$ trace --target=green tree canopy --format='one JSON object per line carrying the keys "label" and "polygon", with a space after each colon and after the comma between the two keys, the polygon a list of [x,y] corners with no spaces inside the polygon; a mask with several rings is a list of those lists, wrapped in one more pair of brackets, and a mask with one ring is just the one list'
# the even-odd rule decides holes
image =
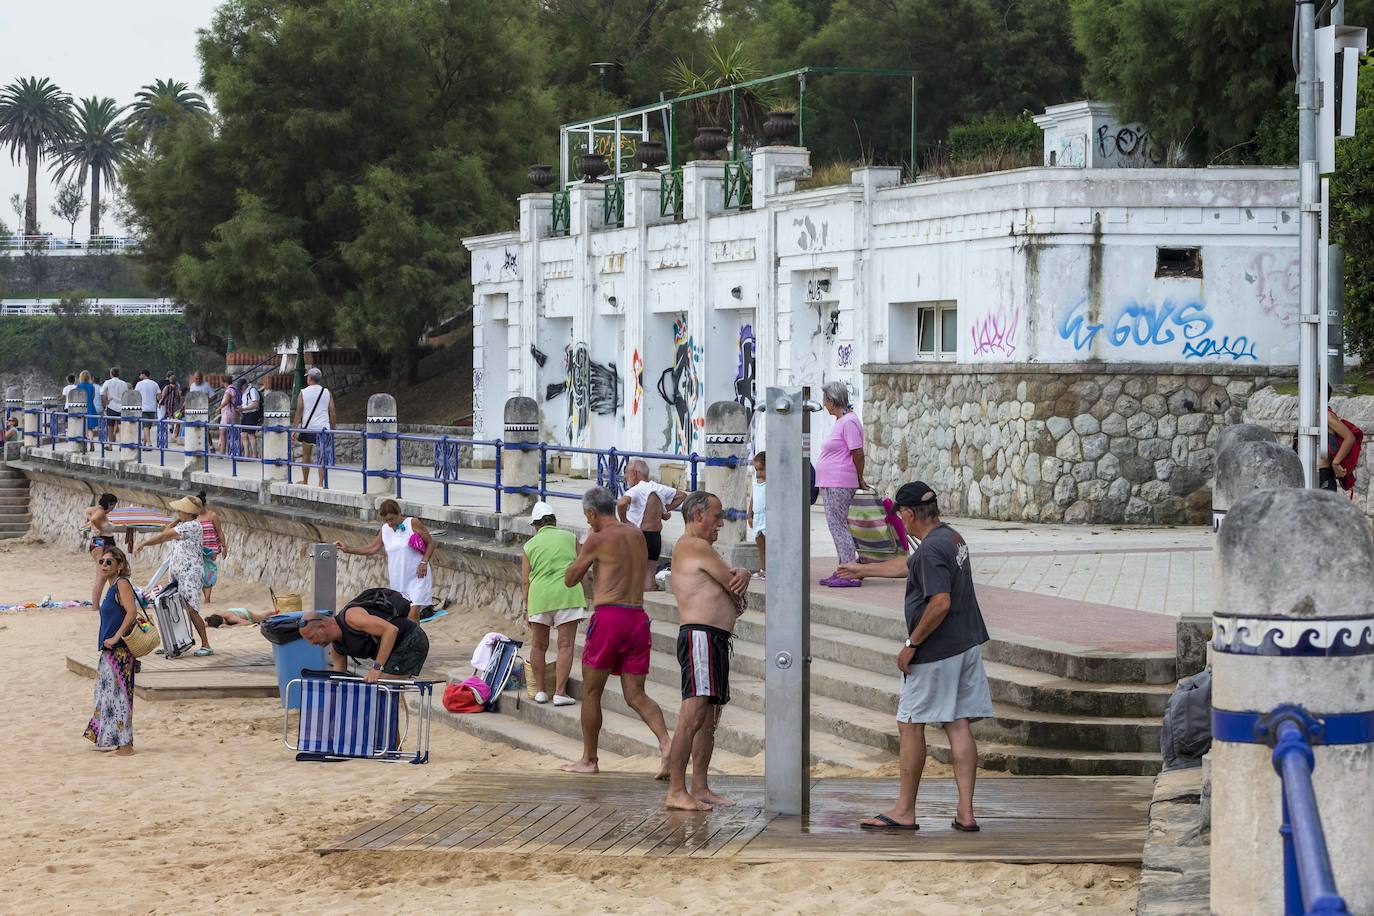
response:
{"label": "green tree canopy", "polygon": [[27,191],[24,208],[24,231],[27,236],[38,234],[37,209],[37,170],[39,161],[52,153],[57,145],[66,139],[72,130],[71,98],[47,78],[26,77],[8,85],[0,93],[0,146],[8,147],[13,162],[25,161],[27,166]]}
{"label": "green tree canopy", "polygon": [[122,108],[111,98],[88,97],[78,101],[74,109],[71,133],[56,146],[55,177],[60,181],[75,173],[76,184],[83,185],[90,177],[90,236],[100,236],[100,223],[102,215],[102,185],[112,186],[117,179],[119,169],[128,158],[129,148]]}

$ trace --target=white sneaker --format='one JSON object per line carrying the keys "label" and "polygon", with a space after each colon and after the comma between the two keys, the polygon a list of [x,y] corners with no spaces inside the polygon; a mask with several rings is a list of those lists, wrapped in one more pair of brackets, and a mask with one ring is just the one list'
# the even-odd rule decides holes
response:
{"label": "white sneaker", "polygon": [[564,706],[575,705],[577,701],[569,696],[563,695],[555,695],[553,699],[553,705],[557,707]]}
{"label": "white sneaker", "polygon": [[543,704],[548,702],[549,698],[548,694],[544,691],[540,691],[535,694],[534,699],[535,703]]}

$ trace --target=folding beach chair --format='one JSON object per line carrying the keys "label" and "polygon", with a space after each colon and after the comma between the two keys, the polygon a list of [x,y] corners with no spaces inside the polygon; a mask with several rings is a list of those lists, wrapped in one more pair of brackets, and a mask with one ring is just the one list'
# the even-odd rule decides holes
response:
{"label": "folding beach chair", "polygon": [[484,706],[485,711],[496,711],[502,693],[505,689],[518,658],[518,652],[522,645],[520,641],[502,637],[493,649],[491,659],[486,669],[477,673],[491,689],[491,697]]}
{"label": "folding beach chair", "polygon": [[179,657],[195,646],[196,640],[189,614],[180,594],[175,579],[169,580],[167,585],[159,589],[157,584],[171,567],[170,557],[159,566],[141,593],[145,605],[150,612],[161,638],[164,657],[170,659]]}
{"label": "folding beach chair", "polygon": [[[297,751],[297,761],[332,761],[346,759],[365,759],[425,764],[429,758],[432,683],[427,681],[381,681],[369,684],[359,676],[332,671],[306,670],[287,684],[288,700],[292,689],[300,689],[301,699],[295,746],[289,741],[290,715],[288,709],[282,738],[288,749]],[[416,698],[415,734],[411,742],[411,711],[405,700],[408,694]]]}

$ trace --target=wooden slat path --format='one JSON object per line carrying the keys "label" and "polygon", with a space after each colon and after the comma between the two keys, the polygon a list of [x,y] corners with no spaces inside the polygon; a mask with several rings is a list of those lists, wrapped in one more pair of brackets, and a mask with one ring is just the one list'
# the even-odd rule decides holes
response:
{"label": "wooden slat path", "polygon": [[423,790],[387,818],[365,824],[317,851],[449,849],[521,855],[584,854],[618,857],[720,857],[755,862],[813,859],[1140,863],[1145,834],[1152,780],[1146,777],[1108,778],[1064,777],[988,778],[979,782],[976,806],[983,831],[972,835],[951,829],[957,795],[952,779],[923,779],[919,812],[920,832],[859,830],[859,819],[887,808],[897,791],[896,779],[817,779],[812,788],[812,812],[808,818],[778,817],[764,812],[761,778],[716,776],[712,788],[739,803],[709,812],[668,811],[661,806],[665,786],[640,774],[602,774],[592,777],[544,772],[466,771]]}

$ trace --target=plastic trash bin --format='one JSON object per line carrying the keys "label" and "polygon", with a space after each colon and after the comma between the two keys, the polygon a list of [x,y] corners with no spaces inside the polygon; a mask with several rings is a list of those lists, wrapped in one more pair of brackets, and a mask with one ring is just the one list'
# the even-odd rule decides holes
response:
{"label": "plastic trash bin", "polygon": [[301,704],[301,691],[299,687],[293,692],[288,693],[288,684],[293,680],[301,678],[302,671],[323,669],[327,667],[327,647],[314,645],[299,636],[298,629],[301,611],[288,614],[276,615],[263,623],[259,629],[272,644],[274,664],[276,669],[282,706],[286,709],[299,709]]}

